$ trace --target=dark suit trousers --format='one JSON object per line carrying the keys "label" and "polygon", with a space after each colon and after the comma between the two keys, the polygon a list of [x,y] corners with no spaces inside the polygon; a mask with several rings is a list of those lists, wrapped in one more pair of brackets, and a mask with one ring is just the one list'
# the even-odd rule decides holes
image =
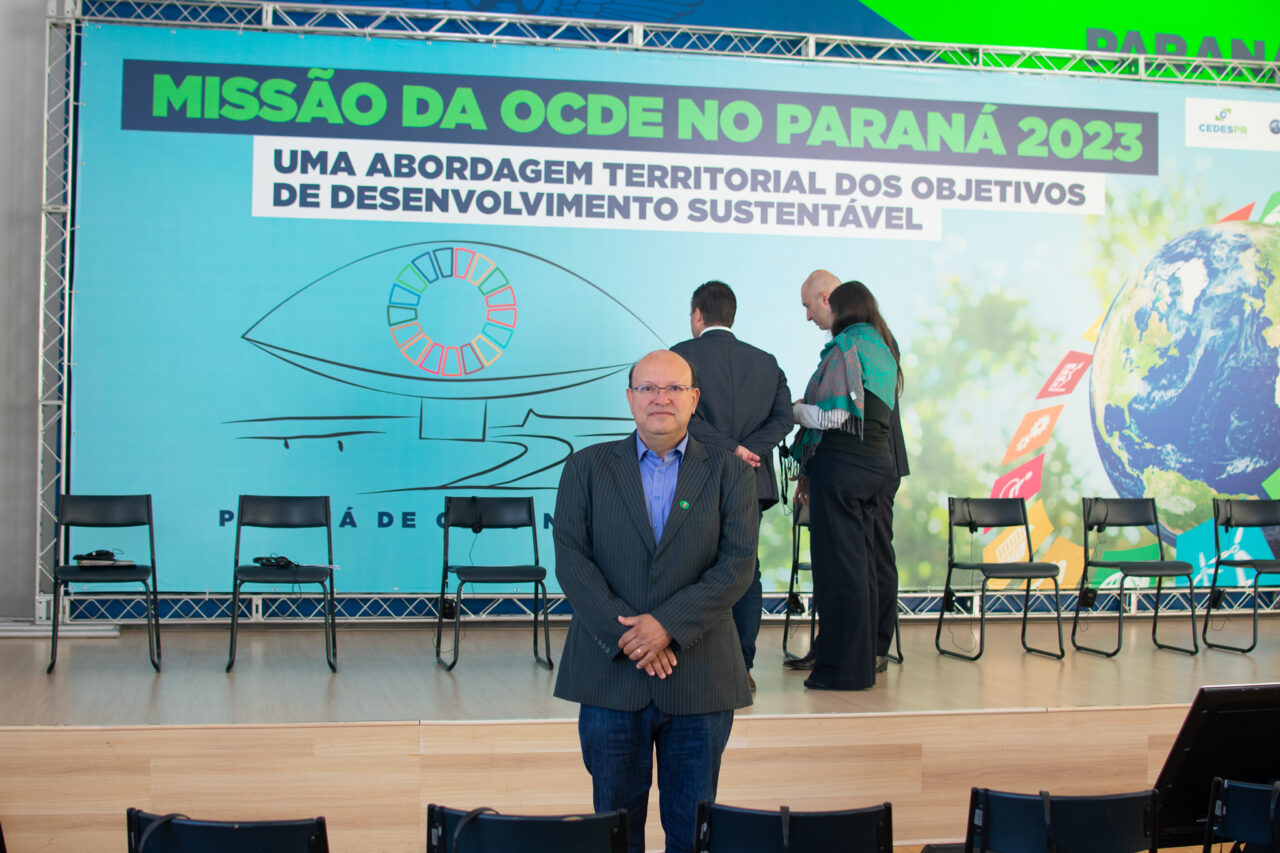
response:
{"label": "dark suit trousers", "polygon": [[[753,581],[732,609],[733,619],[738,632],[747,671],[753,668],[758,634],[762,618],[763,597],[759,558],[757,556]],[[761,516],[764,510],[762,505]]]}
{"label": "dark suit trousers", "polygon": [[821,630],[817,638],[815,664],[810,680],[838,689],[865,689],[875,685],[874,662],[876,651],[878,592],[873,565],[873,539],[876,515],[876,495],[886,486],[894,471],[890,460],[838,452],[823,452],[821,446],[807,465],[810,487],[810,546],[815,603],[821,619]]}
{"label": "dark suit trousers", "polygon": [[894,500],[901,481],[900,477],[893,477],[874,495],[875,511],[872,544],[872,557],[874,569],[874,579],[877,592],[877,620],[876,655],[883,656],[888,654],[897,622],[898,571],[896,565],[896,556],[893,545],[893,512]]}

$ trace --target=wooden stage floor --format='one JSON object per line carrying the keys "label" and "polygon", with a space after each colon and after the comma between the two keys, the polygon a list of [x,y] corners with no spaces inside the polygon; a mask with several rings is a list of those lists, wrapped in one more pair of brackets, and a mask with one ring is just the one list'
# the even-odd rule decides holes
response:
{"label": "wooden stage floor", "polygon": [[[325,814],[335,851],[422,851],[427,802],[532,813],[590,811],[590,783],[578,755],[575,706],[552,697],[554,674],[534,664],[528,625],[471,625],[465,630],[458,667],[450,674],[436,665],[427,626],[339,629],[339,673],[329,673],[318,629],[244,629],[236,667],[225,675],[226,629],[171,628],[164,633],[164,673],[150,670],[143,630],[126,629],[118,639],[63,639],[55,674],[46,677],[48,639],[0,639],[0,818],[11,851],[118,849],[127,805],[226,820]],[[902,846],[961,837],[969,786],[1076,794],[1140,789],[1153,783],[1198,686],[1280,681],[1280,624],[1264,617],[1258,649],[1251,656],[1210,650],[1193,657],[1153,648],[1147,619],[1127,620],[1124,651],[1112,660],[1070,651],[1062,662],[1022,653],[1016,621],[989,622],[986,654],[977,664],[944,658],[933,650],[933,622],[903,623],[904,666],[893,665],[874,690],[852,693],[805,691],[802,674],[781,669],[781,624],[765,623],[754,673],[759,687],[754,706],[739,713],[724,761],[719,800],[761,808],[826,809],[893,801],[896,842]],[[1184,617],[1162,626],[1162,637],[1183,641],[1190,632]],[[650,848],[662,846],[654,805],[647,829]],[[1046,645],[1052,624],[1032,623],[1032,642]],[[972,644],[970,627],[960,622],[951,639]],[[1110,640],[1109,624],[1092,630],[1091,643]],[[557,654],[564,637],[562,627],[551,632]],[[1226,630],[1248,628],[1238,616]]]}

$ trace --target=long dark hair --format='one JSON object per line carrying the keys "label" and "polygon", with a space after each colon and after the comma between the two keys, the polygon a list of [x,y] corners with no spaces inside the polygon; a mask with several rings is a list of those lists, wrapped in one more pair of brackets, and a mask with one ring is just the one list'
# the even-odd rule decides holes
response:
{"label": "long dark hair", "polygon": [[875,297],[866,285],[859,281],[853,280],[842,283],[830,292],[828,299],[834,318],[832,329],[833,337],[852,325],[862,323],[870,324],[880,335],[898,363],[895,396],[900,396],[904,387],[904,380],[897,343],[879,310],[878,303]]}

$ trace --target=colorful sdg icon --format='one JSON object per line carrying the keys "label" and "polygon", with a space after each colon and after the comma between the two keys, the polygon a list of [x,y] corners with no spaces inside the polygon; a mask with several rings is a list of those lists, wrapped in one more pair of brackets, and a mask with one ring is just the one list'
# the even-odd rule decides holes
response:
{"label": "colorful sdg icon", "polygon": [[[510,344],[516,327],[517,307],[514,289],[504,273],[490,258],[470,248],[451,246],[427,251],[415,258],[400,271],[388,297],[387,320],[393,342],[406,359],[428,374],[445,377],[475,374],[494,363]],[[433,339],[423,327],[430,328],[428,291],[432,286],[443,287],[449,278],[472,285],[484,303],[484,319],[470,339]]]}
{"label": "colorful sdg icon", "polygon": [[252,325],[242,337],[266,352],[310,372],[371,390],[426,399],[489,399],[526,396],[569,388],[609,376],[631,365],[640,354],[665,345],[658,335],[613,294],[557,263],[513,247],[469,241],[431,241],[382,250],[340,266],[293,293]]}

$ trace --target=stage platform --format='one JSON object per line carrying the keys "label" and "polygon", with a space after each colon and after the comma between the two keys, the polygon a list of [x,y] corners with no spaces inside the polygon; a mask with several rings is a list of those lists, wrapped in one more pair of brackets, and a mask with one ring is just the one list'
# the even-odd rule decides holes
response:
{"label": "stage platform", "polygon": [[[325,814],[333,851],[424,851],[427,803],[534,813],[590,811],[589,779],[580,762],[574,706],[551,696],[554,675],[533,662],[529,626],[475,624],[466,628],[458,667],[451,673],[436,665],[427,625],[339,630],[339,673],[328,671],[318,629],[243,629],[236,668],[226,675],[227,630],[177,628],[164,631],[164,673],[156,675],[147,661],[145,631],[128,628],[116,639],[63,639],[55,673],[46,677],[48,639],[0,639],[0,817],[11,852],[120,849],[126,806],[230,820]],[[802,673],[782,670],[781,624],[764,624],[756,667],[756,703],[738,714],[723,764],[719,800],[736,805],[807,810],[893,802],[896,844],[903,849],[962,837],[969,786],[1076,793],[1134,790],[1152,785],[1197,688],[1203,685],[1280,681],[1280,619],[1263,619],[1259,646],[1251,656],[1205,649],[1193,657],[1153,648],[1148,619],[1127,619],[1124,651],[1112,660],[1070,651],[1062,662],[1021,652],[1016,621],[989,622],[986,655],[976,664],[940,657],[933,648],[933,622],[903,623],[904,665],[893,665],[874,689],[854,694],[804,690]],[[1162,637],[1182,642],[1190,635],[1185,617],[1161,625]],[[648,827],[649,847],[662,848],[655,801]],[[959,622],[947,638],[971,645],[976,640],[968,625]],[[1114,622],[1090,631],[1090,643],[1105,643],[1114,636]],[[1032,624],[1033,643],[1048,644],[1053,623]],[[1247,620],[1235,616],[1227,631],[1247,630]],[[551,631],[557,654],[565,629]],[[803,631],[790,642],[803,650]]]}

